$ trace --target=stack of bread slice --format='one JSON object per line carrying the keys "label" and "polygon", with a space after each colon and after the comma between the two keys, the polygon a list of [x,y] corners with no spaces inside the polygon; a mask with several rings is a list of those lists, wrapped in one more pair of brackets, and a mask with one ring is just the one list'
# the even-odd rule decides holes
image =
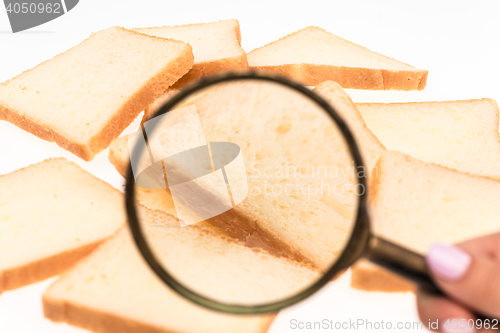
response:
{"label": "stack of bread slice", "polygon": [[[130,161],[128,137],[116,138],[144,109],[146,122],[168,99],[195,80],[217,73],[248,68],[283,75],[310,86],[333,106],[350,128],[358,144],[367,169],[369,201],[373,230],[379,235],[422,254],[435,241],[455,242],[499,230],[500,209],[494,200],[500,196],[500,136],[498,132],[499,109],[493,100],[379,104],[375,103],[354,104],[342,88],[385,90],[424,90],[428,73],[345,40],[317,27],[308,27],[246,54],[241,47],[240,27],[236,19],[202,24],[128,29],[115,27],[100,31],[75,47],[0,85],[0,117],[43,139],[54,142],[87,161],[109,146],[109,161],[125,176]],[[0,291],[14,289],[64,272],[62,278],[50,287],[43,296],[45,317],[99,332],[234,332],[265,333],[276,314],[244,317],[213,312],[192,303],[168,289],[143,261],[127,228],[118,229],[126,222],[123,194],[64,159],[51,159],[0,178]],[[340,196],[314,198],[314,204],[328,219],[317,218],[301,195],[265,197],[249,193],[245,201],[227,212],[188,227],[156,228],[153,237],[164,255],[184,272],[185,281],[203,284],[207,296],[222,295],[228,302],[237,302],[250,280],[263,282],[252,297],[261,302],[276,300],[281,289],[293,290],[318,277],[342,249],[352,224],[356,196],[349,191]],[[189,102],[196,105],[207,141],[234,142],[245,149],[245,162],[265,161],[275,165],[300,164],[307,160],[319,164],[335,164],[346,151],[326,140],[333,130],[325,117],[314,117],[300,99],[295,100],[252,81],[225,88],[198,96]],[[141,218],[150,226],[180,224],[170,190],[137,189]],[[411,284],[375,266],[362,262],[353,267],[352,286],[367,290],[402,291],[414,288]],[[199,251],[199,263],[214,265],[231,273],[224,280],[192,274],[189,251]],[[270,147],[277,147],[285,153],[277,156]],[[189,138],[179,137],[179,143],[188,145]],[[345,176],[341,181],[354,182],[353,176]],[[267,126],[264,130],[256,125],[256,119]],[[264,95],[280,101],[279,107]],[[250,88],[244,97],[237,91]],[[197,190],[215,193],[210,187]],[[314,154],[308,141],[316,143]],[[290,117],[282,118],[285,107]],[[227,133],[228,125],[236,130]]]}

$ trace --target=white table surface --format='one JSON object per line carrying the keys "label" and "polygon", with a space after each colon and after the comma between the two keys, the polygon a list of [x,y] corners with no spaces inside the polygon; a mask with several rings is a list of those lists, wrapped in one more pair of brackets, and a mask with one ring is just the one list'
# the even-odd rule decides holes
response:
{"label": "white table surface", "polygon": [[[411,92],[347,90],[354,101],[390,102],[464,99],[488,97],[500,100],[500,1],[417,1],[411,2],[389,1],[270,1],[235,1],[91,0],[82,0],[73,10],[55,20],[21,33],[12,34],[4,8],[0,6],[0,83],[77,44],[93,32],[115,25],[126,27],[142,27],[206,22],[235,18],[240,22],[243,48],[249,51],[309,25],[319,26],[339,36],[401,61],[429,71],[428,83],[424,91]],[[378,322],[413,322],[418,320],[413,294],[407,293],[368,293],[349,289],[350,276],[346,274],[310,299],[282,312],[272,325],[270,332],[315,331],[293,329],[292,319],[302,322],[313,322],[325,319],[340,322],[362,319]],[[85,162],[54,144],[42,140],[6,122],[0,121],[0,174],[4,174],[51,157],[63,156],[119,189],[123,189],[123,179],[107,160],[108,151],[101,152],[92,162]],[[54,333],[86,332],[64,324],[54,324],[42,317],[41,295],[54,279],[45,281],[0,295],[0,332],[13,333],[25,332]],[[138,126],[137,121],[126,130],[132,133]],[[364,332],[363,328],[338,330]],[[333,331],[325,328],[316,331]]]}

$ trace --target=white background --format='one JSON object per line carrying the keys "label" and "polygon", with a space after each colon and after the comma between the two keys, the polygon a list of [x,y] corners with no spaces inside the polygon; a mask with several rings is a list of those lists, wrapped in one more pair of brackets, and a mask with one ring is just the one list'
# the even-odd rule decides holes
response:
{"label": "white background", "polygon": [[[93,32],[115,25],[129,28],[206,22],[235,18],[240,21],[243,48],[249,51],[309,25],[319,26],[339,36],[429,72],[427,87],[420,92],[348,91],[354,101],[414,101],[464,99],[488,97],[500,100],[500,1],[451,1],[447,2],[427,1],[404,2],[398,1],[270,1],[232,1],[94,0],[82,0],[74,9],[58,19],[24,32],[12,34],[4,8],[0,6],[0,83],[79,43]],[[302,321],[365,319],[395,323],[418,320],[412,293],[389,294],[360,292],[349,288],[349,273],[309,300],[282,312],[271,327],[271,332],[297,332],[289,326],[292,318]],[[107,160],[108,151],[101,152],[92,162],[85,162],[55,145],[39,139],[6,122],[0,122],[0,174],[4,174],[51,157],[64,156],[118,188],[123,189],[123,180]],[[41,294],[53,279],[0,295],[0,332],[39,332],[66,333],[83,331],[64,324],[54,324],[43,318],[41,304]],[[133,132],[137,122],[127,129]]]}

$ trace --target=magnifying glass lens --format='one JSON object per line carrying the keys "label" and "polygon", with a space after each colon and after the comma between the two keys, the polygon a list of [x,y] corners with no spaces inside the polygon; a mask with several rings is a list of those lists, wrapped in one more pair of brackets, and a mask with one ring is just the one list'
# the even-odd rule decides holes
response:
{"label": "magnifying glass lens", "polygon": [[342,268],[334,265],[351,238],[357,215],[359,199],[366,189],[358,183],[357,169],[344,133],[331,115],[315,100],[299,89],[269,80],[255,79],[240,79],[212,84],[192,92],[145,123],[143,130],[128,141],[133,152],[131,163],[135,181],[135,207],[138,214],[138,236],[143,244],[142,252],[157,274],[170,285],[191,298],[199,297],[223,304],[252,307],[290,300],[317,286],[326,274]]}

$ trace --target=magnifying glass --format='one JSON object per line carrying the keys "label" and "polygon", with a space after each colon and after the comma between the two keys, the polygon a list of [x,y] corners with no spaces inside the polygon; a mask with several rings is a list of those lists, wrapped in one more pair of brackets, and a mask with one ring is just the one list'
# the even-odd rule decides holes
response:
{"label": "magnifying glass", "polygon": [[[126,200],[128,219],[136,244],[148,264],[161,280],[182,296],[198,304],[214,310],[239,314],[254,314],[274,312],[303,300],[317,291],[360,258],[364,258],[406,278],[429,290],[439,292],[431,278],[424,257],[376,236],[371,232],[367,203],[367,177],[370,171],[366,169],[352,133],[346,124],[329,103],[306,87],[281,77],[245,72],[205,79],[173,96],[145,125],[136,138],[129,140],[131,163],[126,182]],[[149,208],[166,211],[164,222],[151,223],[140,212],[147,203],[147,195],[160,197]]]}

